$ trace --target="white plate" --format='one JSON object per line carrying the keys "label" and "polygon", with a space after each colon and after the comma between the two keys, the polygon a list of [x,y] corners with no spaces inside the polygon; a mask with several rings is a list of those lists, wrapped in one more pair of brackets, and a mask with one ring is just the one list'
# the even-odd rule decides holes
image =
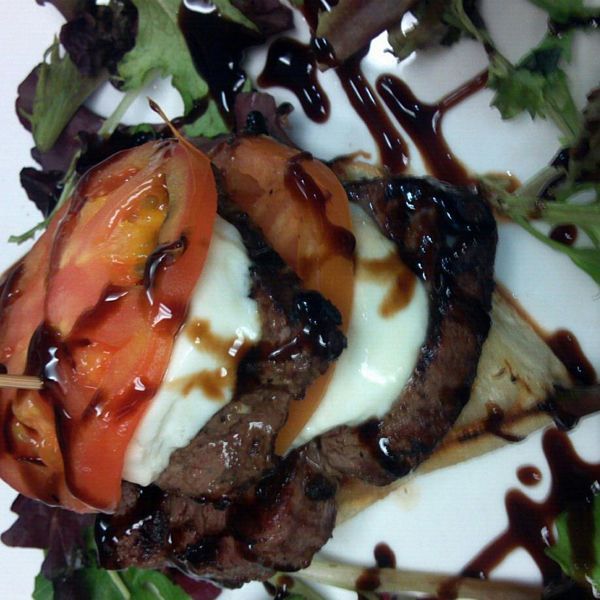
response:
{"label": "white plate", "polygon": [[[322,554],[366,565],[372,565],[374,544],[385,541],[394,549],[400,567],[425,569],[454,574],[507,524],[503,498],[508,488],[520,486],[515,474],[520,464],[535,464],[543,470],[543,483],[527,493],[540,500],[546,492],[549,479],[538,433],[526,440],[470,462],[418,478],[338,529]],[[0,268],[4,269],[26,250],[5,242],[9,234],[22,232],[40,218],[20,187],[17,174],[23,166],[34,164],[29,155],[32,138],[18,123],[13,109],[17,85],[40,59],[62,21],[53,7],[39,8],[33,1],[20,2],[17,11],[13,0],[0,0],[0,57],[3,93],[0,99],[4,141],[0,148],[0,183],[2,187],[1,247]],[[537,242],[514,226],[501,226],[496,275],[546,330],[566,327],[575,333],[589,359],[600,373],[600,308],[598,287],[566,259]],[[558,132],[552,125],[523,116],[507,124],[488,106],[492,94],[485,90],[450,112],[444,123],[446,137],[456,154],[475,171],[511,171],[523,180],[544,165],[558,148]],[[484,54],[475,42],[464,41],[449,50],[430,51],[397,65],[393,56],[383,53],[380,39],[363,65],[370,79],[381,71],[393,72],[406,80],[420,99],[431,102],[479,71],[485,64]],[[325,158],[358,149],[375,152],[368,133],[347,102],[333,72],[321,77],[332,101],[332,115],[325,127],[306,120],[295,98],[282,89],[269,90],[281,101],[288,100],[297,107],[291,118],[292,136],[300,145]],[[515,60],[544,34],[545,22],[543,14],[523,0],[501,2],[484,1],[484,13],[505,54]],[[29,598],[42,557],[39,551],[0,548],[0,599],[17,600]],[[599,63],[591,59],[600,55],[600,34],[577,36],[572,71],[574,95],[581,106],[587,92],[600,78]],[[571,435],[584,459],[600,460],[600,416],[587,418]],[[522,550],[512,554],[492,575],[535,582],[540,578],[531,560]],[[7,509],[15,493],[2,483],[0,489],[0,530],[5,530],[14,519]],[[221,598],[266,598],[263,586],[255,584],[234,592],[225,592]],[[163,89],[158,99],[176,116],[178,99]],[[250,71],[255,75],[264,58],[254,55]],[[112,101],[112,91],[95,100],[100,107]],[[355,594],[327,591],[331,598],[352,598]],[[419,160],[414,161],[415,171],[420,172]],[[139,117],[131,113],[128,118],[133,121]],[[141,103],[135,110],[146,112]]]}

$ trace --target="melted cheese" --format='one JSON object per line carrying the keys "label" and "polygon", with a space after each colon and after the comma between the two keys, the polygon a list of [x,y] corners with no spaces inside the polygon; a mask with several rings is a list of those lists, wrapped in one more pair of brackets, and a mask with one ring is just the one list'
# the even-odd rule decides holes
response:
{"label": "melted cheese", "polygon": [[[250,263],[237,229],[218,217],[203,273],[191,299],[188,318],[176,341],[171,362],[161,386],[130,443],[126,456],[123,479],[147,486],[164,470],[173,451],[186,446],[208,421],[233,395],[237,365],[244,349],[260,339],[260,320],[256,302],[250,298]],[[357,266],[353,312],[348,331],[348,347],[338,360],[333,378],[319,407],[294,442],[294,448],[341,424],[355,425],[372,417],[381,417],[387,413],[410,377],[425,337],[428,318],[428,303],[424,287],[400,261],[393,243],[383,236],[371,219],[358,206],[352,206],[352,219],[356,238]]]}
{"label": "melted cheese", "polygon": [[139,425],[126,453],[123,478],[141,485],[147,485],[154,481],[167,465],[172,452],[187,445],[197,433],[222,406],[231,400],[234,390],[237,364],[244,350],[259,339],[261,332],[258,308],[255,301],[250,298],[250,262],[239,234],[232,225],[217,216],[210,248],[202,274],[191,299],[186,325],[179,334],[174,345],[171,361],[162,384]]}
{"label": "melted cheese", "polygon": [[357,271],[353,311],[347,334],[348,346],[337,362],[333,378],[319,406],[292,445],[296,447],[338,425],[355,425],[373,417],[382,417],[387,413],[407,382],[415,366],[420,349],[425,339],[428,320],[428,303],[425,288],[399,260],[394,244],[382,235],[370,217],[358,206],[352,206],[352,219],[356,239]]}

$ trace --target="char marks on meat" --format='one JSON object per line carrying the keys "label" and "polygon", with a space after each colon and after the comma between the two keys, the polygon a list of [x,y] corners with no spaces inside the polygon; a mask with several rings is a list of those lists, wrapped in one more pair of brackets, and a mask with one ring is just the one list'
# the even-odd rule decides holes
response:
{"label": "char marks on meat", "polygon": [[429,308],[429,323],[425,342],[410,380],[388,414],[382,420],[371,420],[357,427],[340,426],[311,442],[311,454],[331,475],[344,478],[357,478],[374,485],[385,485],[408,473],[428,456],[453,424],[469,397],[483,344],[489,331],[491,298],[494,286],[493,269],[497,237],[495,221],[488,207],[478,196],[464,188],[455,188],[429,179],[395,178],[353,184],[346,186],[350,199],[361,204],[374,218],[383,233],[396,243],[402,259],[423,281],[428,294]]}
{"label": "char marks on meat", "polygon": [[[341,320],[339,312],[317,292],[304,290],[297,276],[267,244],[261,234],[233,204],[221,196],[219,214],[238,228],[252,262],[252,295],[258,304],[262,325],[262,340],[243,357],[238,370],[236,388],[232,401],[215,414],[189,445],[176,451],[155,485],[143,489],[132,484],[124,484],[123,499],[116,515],[98,519],[97,538],[103,565],[109,568],[120,568],[133,564],[150,568],[170,564],[190,572],[236,585],[251,579],[264,579],[270,575],[267,566],[282,567],[299,569],[307,565],[314,554],[329,537],[335,520],[335,485],[308,464],[304,453],[295,453],[282,461],[274,452],[275,437],[285,422],[290,402],[300,400],[308,387],[344,349],[347,340],[338,328]],[[312,525],[313,535],[294,536],[298,522],[305,522],[306,530]],[[329,493],[314,494],[315,481],[321,481]],[[248,528],[248,514],[261,528]],[[283,540],[287,540],[288,550],[283,550]]]}
{"label": "char marks on meat", "polygon": [[337,489],[345,480],[358,478],[376,485],[385,485],[421,462],[448,431],[468,398],[489,324],[496,236],[495,222],[486,204],[472,192],[426,180],[397,178],[350,184],[347,189],[350,199],[363,205],[386,236],[395,242],[404,261],[424,281],[429,297],[430,315],[427,336],[411,379],[386,417],[355,427],[340,426],[281,458],[274,454],[274,438],[285,420],[289,403],[302,397],[306,388],[342,350],[346,341],[337,328],[340,314],[317,293],[303,290],[299,280],[272,250],[245,216],[222,197],[219,213],[238,228],[253,262],[252,293],[257,301],[263,323],[263,339],[241,362],[234,400],[221,410],[186,448],[177,451],[156,485],[145,488],[125,483],[118,513],[98,518],[96,533],[102,564],[109,568],[175,566],[196,576],[210,577],[232,587],[252,579],[266,579],[276,570],[297,570],[309,564],[314,553],[329,539],[335,522]]}

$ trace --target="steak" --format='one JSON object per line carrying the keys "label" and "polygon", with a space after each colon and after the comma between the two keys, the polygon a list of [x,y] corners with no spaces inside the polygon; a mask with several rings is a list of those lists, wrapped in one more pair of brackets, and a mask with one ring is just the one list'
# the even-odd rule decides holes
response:
{"label": "steak", "polygon": [[468,398],[484,340],[489,329],[496,233],[495,222],[487,205],[472,191],[447,186],[428,179],[395,178],[350,184],[347,188],[350,199],[361,204],[372,216],[383,233],[396,244],[403,261],[423,280],[429,299],[429,321],[426,339],[410,380],[386,417],[354,427],[339,426],[281,458],[274,454],[274,440],[287,415],[288,403],[302,397],[307,386],[344,349],[344,338],[337,328],[340,314],[319,294],[301,289],[301,282],[283,263],[245,216],[222,197],[219,212],[239,229],[253,262],[253,296],[257,299],[263,323],[263,341],[241,361],[234,400],[214,417],[188,447],[178,450],[156,484],[145,489],[124,482],[122,502],[116,514],[98,517],[96,535],[102,564],[108,568],[175,566],[195,576],[208,577],[230,586],[271,576],[274,570],[297,570],[308,565],[314,553],[330,538],[336,515],[335,495],[346,480],[359,479],[375,485],[385,485],[417,466],[433,449],[453,423]]}
{"label": "steak", "polygon": [[397,178],[349,184],[347,190],[350,200],[359,203],[372,216],[382,232],[395,243],[402,259],[423,281],[428,295],[429,311],[428,331],[411,378],[387,415],[381,420],[371,420],[357,427],[340,426],[310,442],[310,453],[325,469],[328,474],[337,478],[357,478],[373,485],[385,485],[406,474],[426,458],[451,427],[469,398],[483,344],[489,331],[492,292],[494,288],[493,269],[497,236],[495,220],[485,202],[467,189],[451,187],[431,179]]}

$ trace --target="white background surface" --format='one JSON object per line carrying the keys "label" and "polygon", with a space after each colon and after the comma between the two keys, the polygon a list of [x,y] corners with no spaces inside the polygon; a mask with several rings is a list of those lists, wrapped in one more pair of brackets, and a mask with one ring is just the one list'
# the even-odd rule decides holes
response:
{"label": "white background surface", "polygon": [[[535,464],[545,473],[542,484],[526,493],[540,500],[546,492],[549,478],[537,433],[521,444],[513,445],[482,458],[420,478],[337,529],[322,554],[370,566],[374,544],[385,541],[395,550],[399,566],[455,573],[505,526],[506,518],[503,501],[507,488],[520,486],[515,474],[519,465]],[[0,146],[0,182],[2,215],[0,219],[0,268],[5,268],[21,255],[25,248],[5,243],[9,233],[20,233],[40,219],[18,184],[18,172],[24,165],[34,165],[28,153],[33,140],[19,124],[13,111],[17,85],[39,60],[60,26],[61,18],[51,5],[41,8],[32,0],[0,0],[0,59],[3,93],[0,97],[3,142]],[[595,367],[600,372],[600,299],[598,287],[567,260],[538,243],[514,226],[502,226],[498,251],[497,275],[541,325],[549,330],[566,326],[575,333]],[[448,114],[443,127],[448,141],[458,156],[476,171],[509,171],[524,179],[545,164],[558,148],[558,131],[548,123],[532,122],[526,115],[506,124],[488,105],[492,94],[485,90]],[[421,99],[433,101],[480,70],[486,64],[482,49],[468,40],[449,50],[429,51],[398,66],[391,55],[371,53],[363,67],[370,77],[383,70],[402,76]],[[297,108],[291,117],[292,137],[301,145],[325,158],[359,149],[374,151],[368,132],[347,103],[334,74],[329,71],[321,79],[332,100],[332,116],[325,126],[312,124]],[[542,13],[522,0],[486,1],[483,12],[506,55],[515,60],[543,34],[545,26]],[[0,548],[0,599],[17,600],[29,598],[41,559],[41,552]],[[600,80],[600,34],[577,38],[572,72],[576,99],[583,104],[585,92]],[[584,420],[572,435],[581,454],[589,460],[600,461],[600,416]],[[524,552],[515,552],[493,575],[524,580],[536,580],[538,576],[531,560]],[[8,508],[15,493],[0,483],[0,530],[5,530],[13,520]],[[181,103],[169,90],[149,91],[175,117]],[[222,598],[263,598],[267,596],[259,584],[224,594]],[[115,94],[109,90],[94,104],[100,108],[112,102]],[[283,90],[272,90],[280,101],[288,100],[298,107],[295,98]],[[257,73],[264,58],[255,55],[249,71]],[[356,597],[352,594],[331,592],[331,598]],[[413,160],[414,169],[420,170],[419,160]],[[130,114],[129,119],[138,122],[141,117]],[[146,112],[141,102],[137,109]]]}

